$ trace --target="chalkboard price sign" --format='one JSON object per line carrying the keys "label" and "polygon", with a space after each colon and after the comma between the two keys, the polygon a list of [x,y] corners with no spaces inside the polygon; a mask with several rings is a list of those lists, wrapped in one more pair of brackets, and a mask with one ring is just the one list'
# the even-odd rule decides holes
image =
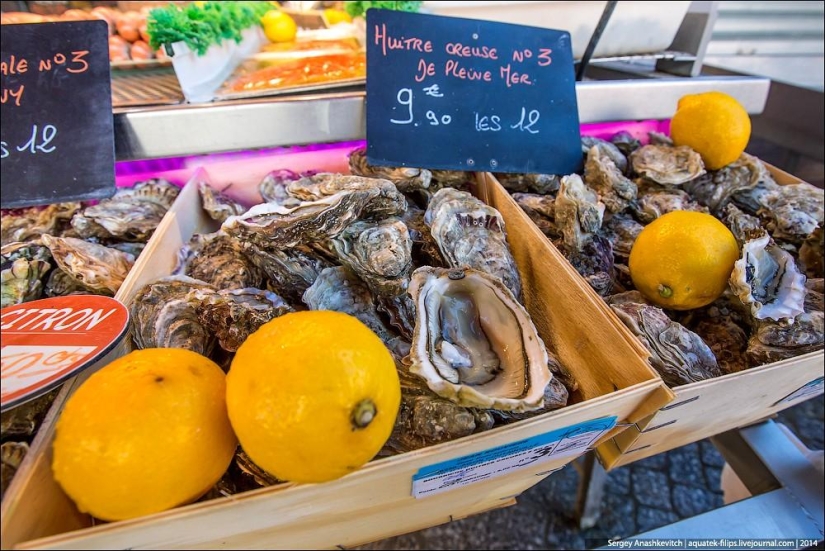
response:
{"label": "chalkboard price sign", "polygon": [[367,157],[372,164],[387,166],[414,166],[443,169],[565,174],[577,171],[582,162],[578,113],[570,35],[566,32],[525,26],[386,10],[370,9],[367,13]]}
{"label": "chalkboard price sign", "polygon": [[2,207],[6,208],[110,197],[115,193],[114,164],[114,142],[107,24],[103,21],[75,21],[33,24],[4,25],[0,38],[2,53],[0,60],[0,110],[0,168],[2,172]]}

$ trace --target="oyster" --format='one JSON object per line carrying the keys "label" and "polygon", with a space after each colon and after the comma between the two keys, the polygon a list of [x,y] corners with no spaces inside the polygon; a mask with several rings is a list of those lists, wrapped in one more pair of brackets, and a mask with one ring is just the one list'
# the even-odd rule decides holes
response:
{"label": "oyster", "polygon": [[154,179],[139,183],[131,188],[121,188],[111,198],[102,200],[98,204],[87,207],[81,212],[76,213],[72,219],[72,226],[82,238],[98,237],[105,239],[118,239],[126,241],[147,241],[151,236],[179,193],[179,188],[164,180]]}
{"label": "oyster", "polygon": [[29,450],[28,444],[24,442],[13,442],[9,441],[0,445],[0,500],[4,495],[18,469]]}
{"label": "oyster", "polygon": [[427,265],[437,267],[443,267],[447,265],[442,257],[437,244],[433,238],[429,227],[425,221],[425,211],[413,205],[409,204],[407,210],[403,215],[402,220],[407,226],[412,244],[411,254],[414,264],[419,265]]}
{"label": "oyster", "polygon": [[636,239],[643,229],[645,227],[627,214],[614,214],[605,220],[603,227],[603,234],[611,244],[614,255],[626,262],[629,256]]}
{"label": "oyster", "polygon": [[671,320],[660,308],[646,304],[626,301],[620,296],[611,297],[609,304],[619,318],[643,343],[651,354],[650,362],[667,385],[673,387],[691,383],[719,376],[723,374],[712,351],[699,336],[682,325]]}
{"label": "oyster", "polygon": [[637,188],[636,184],[624,176],[613,160],[600,149],[595,146],[588,151],[585,166],[585,182],[588,186],[599,194],[599,197],[609,212],[616,213],[623,211],[637,197]]}
{"label": "oyster", "polygon": [[692,200],[686,192],[676,188],[667,188],[656,186],[644,186],[639,188],[639,195],[636,203],[632,205],[632,211],[639,220],[647,224],[667,213],[679,210],[684,210],[708,213],[707,208]]}
{"label": "oyster", "polygon": [[806,312],[817,311],[825,311],[825,280],[821,278],[808,278],[805,284],[806,288],[805,309]]}
{"label": "oyster", "polygon": [[633,152],[641,147],[641,142],[628,132],[626,131],[620,131],[611,137],[610,142],[617,147],[622,154],[627,157]]}
{"label": "oyster", "polygon": [[525,419],[551,411],[558,409],[567,405],[569,397],[569,391],[566,384],[560,379],[564,378],[569,380],[574,390],[578,388],[577,383],[565,373],[556,356],[548,351],[548,367],[554,376],[546,387],[544,395],[544,406],[537,410],[525,413],[519,413],[510,411],[490,410],[496,422],[507,423]]}
{"label": "oyster", "polygon": [[[136,242],[127,242],[110,242],[105,245],[112,249],[118,250],[124,253],[131,254],[136,260],[145,248],[146,243]],[[63,237],[67,237],[64,233]]]}
{"label": "oyster", "polygon": [[451,187],[464,190],[472,185],[473,179],[472,173],[463,171],[451,170],[431,170],[432,178],[432,183],[431,187],[436,191],[444,187]]}
{"label": "oyster", "polygon": [[755,331],[748,342],[747,356],[751,366],[757,366],[790,358],[822,349],[825,320],[825,314],[817,309],[797,315],[791,323],[787,320],[777,321],[768,319],[759,321]]}
{"label": "oyster", "polygon": [[670,137],[668,135],[658,132],[652,131],[648,132],[649,142],[651,145],[666,146],[672,147],[675,145]]}
{"label": "oyster", "polygon": [[708,208],[715,216],[720,217],[724,209],[732,201],[735,196],[745,194],[750,190],[754,188],[763,180],[770,177],[760,160],[744,152],[737,160],[719,170],[687,182],[683,185],[683,189],[689,193],[692,198]]}
{"label": "oyster", "polygon": [[302,298],[304,293],[316,280],[319,275],[324,269],[333,266],[330,262],[316,252],[313,248],[306,246],[283,249],[262,247],[254,243],[244,243],[243,247],[246,257],[265,274],[269,281],[268,285],[274,291],[294,306],[302,304]]}
{"label": "oyster", "polygon": [[528,193],[513,193],[512,197],[538,228],[549,238],[554,241],[562,238],[562,234],[555,222],[555,199],[553,196]]}
{"label": "oyster", "polygon": [[819,278],[825,277],[825,233],[821,224],[803,243],[799,250],[799,258],[800,262],[805,268],[805,272],[808,277]]}
{"label": "oyster", "polygon": [[597,194],[585,186],[581,178],[576,173],[563,178],[555,204],[555,221],[564,238],[564,243],[570,250],[581,251],[586,243],[601,227],[605,208],[604,204],[600,202]]}
{"label": "oyster", "polygon": [[768,219],[767,227],[774,239],[793,243],[801,243],[820,225],[824,223],[823,214],[825,210],[825,191],[806,183],[780,186],[778,193],[772,194],[765,198],[765,206],[757,213]]}
{"label": "oyster", "polygon": [[243,206],[219,191],[213,189],[205,182],[199,182],[198,189],[201,199],[203,208],[212,219],[220,223],[222,223],[230,216],[243,214],[247,209]]}
{"label": "oyster", "polygon": [[423,378],[433,392],[462,406],[499,409],[520,412],[543,408],[545,390],[552,378],[548,365],[547,352],[527,312],[505,285],[497,278],[473,269],[457,270],[423,267],[413,273],[409,291],[416,307],[416,322],[410,358],[410,372]]}
{"label": "oyster", "polygon": [[378,308],[388,314],[392,325],[398,329],[404,337],[411,339],[414,325],[414,308],[407,292],[412,266],[411,250],[412,244],[407,227],[402,221],[396,218],[390,218],[379,221],[359,221],[350,225],[332,241],[335,252],[343,265],[348,267],[364,281],[378,302]]}
{"label": "oyster", "polygon": [[3,439],[12,438],[12,439],[29,440],[34,436],[61,389],[57,388],[43,395],[1,413],[0,418],[0,433]]}
{"label": "oyster", "polygon": [[80,239],[55,237],[45,234],[41,238],[44,245],[48,247],[59,268],[85,287],[96,292],[113,296],[117,291],[134,263],[134,257],[126,253],[100,245],[94,244]]}
{"label": "oyster", "polygon": [[613,275],[614,259],[612,247],[610,241],[600,235],[594,235],[583,247],[580,251],[576,250],[571,251],[566,246],[561,248],[564,255],[574,268],[601,297],[609,296],[613,286]]}
{"label": "oyster", "polygon": [[195,308],[187,298],[188,293],[196,289],[216,290],[205,282],[181,275],[166,277],[146,285],[138,291],[130,308],[130,326],[134,344],[140,349],[160,347],[165,348],[184,348],[208,357],[214,345],[214,335],[201,324]]}
{"label": "oyster", "polygon": [[516,298],[521,296],[521,279],[514,259],[507,242],[503,219],[498,211],[467,193],[450,188],[443,188],[435,194],[425,214],[425,222],[430,226],[432,235],[449,266],[455,268],[467,267],[482,271],[500,279]]}
{"label": "oyster", "polygon": [[760,234],[764,232],[761,222],[758,218],[747,214],[742,211],[733,204],[728,204],[724,209],[723,220],[730,230],[736,239],[740,247],[755,235]]}
{"label": "oyster", "polygon": [[31,207],[23,209],[4,210],[1,218],[0,232],[0,242],[4,245],[15,242],[29,241],[38,237],[43,234],[60,234],[62,224],[69,221],[82,204],[76,202],[50,204],[44,207]]}
{"label": "oyster", "polygon": [[518,192],[528,192],[542,195],[555,194],[559,189],[561,181],[558,175],[540,174],[517,174],[495,173],[495,176],[505,189],[511,193]]}
{"label": "oyster", "polygon": [[317,201],[344,192],[352,193],[361,195],[368,191],[369,197],[359,215],[368,218],[378,218],[402,215],[407,208],[407,200],[389,180],[376,178],[369,178],[331,173],[320,173],[287,184],[287,191],[292,195],[304,201]]}
{"label": "oyster", "polygon": [[47,297],[64,296],[75,294],[97,294],[108,295],[109,291],[97,292],[89,289],[73,277],[59,268],[54,268],[50,273],[48,280],[45,286],[44,292]]}
{"label": "oyster", "polygon": [[711,349],[722,372],[726,374],[742,371],[748,367],[746,353],[749,337],[743,326],[735,321],[735,316],[726,315],[717,307],[712,307],[708,316],[695,323],[691,328]]}
{"label": "oyster", "polygon": [[43,291],[43,279],[45,275],[52,267],[48,261],[38,260],[29,260],[25,258],[17,258],[8,267],[4,266],[0,272],[0,280],[2,287],[0,302],[0,307],[5,307],[41,298]]}
{"label": "oyster", "polygon": [[274,203],[286,207],[293,207],[299,204],[300,200],[290,195],[287,190],[287,186],[290,182],[299,180],[308,174],[299,174],[289,170],[281,169],[270,172],[261,182],[258,187],[259,192],[262,198],[265,203]]}
{"label": "oyster", "polygon": [[805,283],[805,276],[799,272],[791,255],[773,243],[770,236],[766,233],[745,243],[742,248],[742,257],[735,262],[733,271],[730,277],[730,287],[745,305],[749,305],[752,315],[757,319],[773,319],[792,318],[804,311]]}
{"label": "oyster", "polygon": [[623,174],[627,174],[628,162],[627,158],[616,145],[611,142],[594,137],[582,136],[581,140],[583,156],[589,159],[594,146],[597,151],[593,155],[606,160],[610,160],[617,169]]}
{"label": "oyster", "polygon": [[242,243],[222,231],[209,234],[195,234],[179,253],[177,266],[172,274],[184,274],[195,279],[203,281],[219,289],[261,288],[263,284],[264,272],[244,255]]}
{"label": "oyster", "polygon": [[681,185],[700,176],[706,172],[700,155],[687,146],[672,147],[657,145],[646,145],[631,154],[630,161],[633,172],[657,183],[663,185],[676,186]]}
{"label": "oyster", "polygon": [[433,175],[429,170],[410,167],[399,167],[377,166],[369,164],[366,155],[366,148],[362,147],[352,151],[349,156],[349,166],[353,175],[371,178],[379,178],[391,181],[400,192],[411,192],[417,190],[429,188]]}
{"label": "oyster", "polygon": [[226,351],[235,352],[245,340],[261,326],[267,322],[284,314],[295,311],[282,298],[272,292],[253,288],[220,290],[216,292],[201,288],[196,288],[187,295],[187,299],[194,308],[201,325],[216,336],[221,347]]}
{"label": "oyster", "polygon": [[238,449],[234,461],[234,466],[237,470],[237,487],[243,491],[279,484],[284,482],[265,471],[256,465],[242,449]]}

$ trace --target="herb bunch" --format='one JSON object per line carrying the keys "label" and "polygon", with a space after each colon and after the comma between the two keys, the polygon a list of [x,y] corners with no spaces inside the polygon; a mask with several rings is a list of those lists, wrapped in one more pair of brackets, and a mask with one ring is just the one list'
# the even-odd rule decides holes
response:
{"label": "herb bunch", "polygon": [[350,16],[356,17],[365,15],[366,11],[371,8],[386,9],[411,12],[416,12],[421,8],[422,1],[402,1],[398,2],[394,1],[348,1],[344,3],[345,9]]}
{"label": "herb bunch", "polygon": [[198,4],[194,3],[181,7],[172,4],[151,11],[147,18],[147,31],[150,36],[150,46],[157,51],[162,45],[182,41],[199,55],[204,55],[209,47],[215,44],[219,44],[224,40],[233,40],[239,44],[242,39],[242,31],[254,25],[259,25],[261,16],[273,7],[267,2],[257,2],[249,1],[227,2],[210,1]]}

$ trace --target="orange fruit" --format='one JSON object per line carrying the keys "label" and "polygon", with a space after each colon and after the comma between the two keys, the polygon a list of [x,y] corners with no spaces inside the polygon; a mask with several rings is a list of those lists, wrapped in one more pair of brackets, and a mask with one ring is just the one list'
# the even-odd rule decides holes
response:
{"label": "orange fruit", "polygon": [[677,146],[686,145],[695,150],[702,158],[706,168],[710,170],[717,170],[737,160],[747,146],[751,132],[751,122],[748,113],[736,99],[724,92],[709,92],[684,96],[679,100],[676,112],[671,121],[670,132],[672,139]]}
{"label": "orange fruit", "polygon": [[235,453],[237,442],[227,416],[225,400],[225,374],[214,362],[194,352],[181,349],[146,349],[134,351],[114,361],[92,375],[69,399],[58,421],[53,446],[53,472],[56,480],[77,505],[79,510],[108,521],[127,519],[158,512],[196,500],[210,489],[226,471]]}
{"label": "orange fruit", "polygon": [[663,308],[686,310],[702,307],[716,300],[725,290],[735,262],[739,257],[739,247],[733,235],[727,227],[712,215],[690,211],[673,211],[660,217],[645,227],[634,242],[629,259],[630,275],[637,290],[653,303]]}
{"label": "orange fruit", "polygon": [[294,41],[297,35],[297,25],[291,16],[278,10],[270,10],[262,16],[261,21],[265,36],[272,42],[289,42]]}
{"label": "orange fruit", "polygon": [[374,457],[391,435],[400,404],[400,383],[393,358],[381,340],[367,327],[353,316],[333,311],[304,311],[284,315],[264,324],[243,343],[234,357],[227,379],[227,403],[230,420],[244,450],[254,463],[281,480],[300,482],[322,482],[338,478],[356,470]]}

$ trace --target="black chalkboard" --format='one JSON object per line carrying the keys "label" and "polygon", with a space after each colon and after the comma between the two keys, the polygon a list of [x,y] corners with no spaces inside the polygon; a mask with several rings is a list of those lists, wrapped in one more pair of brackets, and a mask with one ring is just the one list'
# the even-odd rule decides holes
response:
{"label": "black chalkboard", "polygon": [[566,174],[581,169],[582,158],[571,41],[569,32],[492,22],[374,9],[367,10],[367,158],[372,164],[480,171]]}
{"label": "black chalkboard", "polygon": [[104,21],[74,21],[36,24],[4,25],[0,37],[2,45],[0,133],[2,152],[0,163],[2,179],[1,205],[5,208],[47,204],[59,202],[110,197],[115,193],[113,123],[107,25]]}

